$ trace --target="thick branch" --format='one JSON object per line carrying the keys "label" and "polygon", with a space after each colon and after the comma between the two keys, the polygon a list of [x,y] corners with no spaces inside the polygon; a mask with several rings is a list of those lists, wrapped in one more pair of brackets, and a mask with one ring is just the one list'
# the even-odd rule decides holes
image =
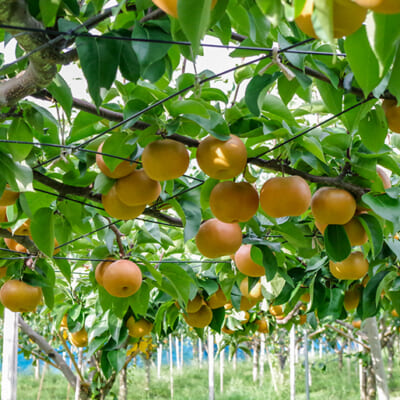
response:
{"label": "thick branch", "polygon": [[369,191],[369,189],[358,186],[345,181],[339,176],[335,177],[319,176],[310,174],[306,172],[299,170],[293,168],[287,165],[283,164],[278,160],[265,160],[257,158],[249,158],[248,163],[264,168],[274,170],[274,171],[283,172],[289,175],[296,175],[300,176],[306,180],[310,182],[318,183],[322,185],[339,187],[345,189],[354,194],[356,198],[361,198],[362,195]]}
{"label": "thick branch", "polygon": [[24,320],[20,315],[18,319],[18,324],[21,329],[32,341],[36,343],[43,352],[55,363],[66,378],[71,386],[76,387],[77,378],[76,376],[62,357],[46,340],[43,336],[33,330]]}
{"label": "thick branch", "polygon": [[[93,193],[90,188],[74,187],[76,186],[67,185],[46,176],[37,171],[34,171],[34,179],[40,182],[45,185],[54,189],[63,196],[68,195],[74,195],[82,197],[95,202],[101,203],[101,195]],[[183,225],[182,221],[178,218],[164,214],[158,211],[151,208],[147,208],[142,214],[153,217],[159,220],[173,225],[178,227],[182,227]]]}
{"label": "thick branch", "polygon": [[[0,84],[0,106],[8,105],[12,105],[22,98],[32,94],[40,88],[44,87],[50,84],[57,72],[57,69],[54,61],[58,58],[58,50],[51,46],[47,46],[40,51],[34,53],[29,58],[30,63],[28,67],[23,73]],[[5,23],[18,26],[30,28],[43,28],[43,26],[29,14],[27,5],[24,0],[0,0],[0,23]],[[33,34],[27,33],[19,34],[16,38],[19,44],[25,51],[29,52],[49,42],[47,35],[41,32]],[[16,32],[9,30],[10,34]]]}
{"label": "thick branch", "polygon": [[37,248],[34,243],[28,236],[20,235],[13,235],[10,231],[6,230],[8,229],[0,228],[0,237],[12,239],[14,240],[25,247],[30,253],[38,253],[39,250]]}

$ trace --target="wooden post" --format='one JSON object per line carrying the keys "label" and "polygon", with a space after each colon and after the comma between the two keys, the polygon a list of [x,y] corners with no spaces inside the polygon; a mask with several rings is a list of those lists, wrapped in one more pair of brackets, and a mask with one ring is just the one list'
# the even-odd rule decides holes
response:
{"label": "wooden post", "polygon": [[270,370],[271,378],[273,386],[275,393],[278,393],[278,387],[277,383],[276,376],[272,362],[271,355],[267,346],[266,345],[265,351],[266,349],[266,356],[268,364]]}
{"label": "wooden post", "polygon": [[211,331],[209,331],[208,336],[208,369],[209,391],[209,400],[215,400],[215,394],[214,373],[214,337]]}
{"label": "wooden post", "polygon": [[295,327],[293,324],[290,331],[289,359],[290,369],[290,400],[296,400],[296,394],[295,373],[295,358],[296,342]]}
{"label": "wooden post", "polygon": [[1,400],[17,400],[17,371],[18,349],[18,323],[17,325],[18,314],[11,311],[6,308],[4,310],[3,337],[3,348],[2,369],[1,392]]}
{"label": "wooden post", "polygon": [[118,400],[127,400],[128,391],[127,386],[127,367],[123,367],[125,368],[122,368],[119,374],[119,389]]}
{"label": "wooden post", "polygon": [[173,379],[173,345],[172,336],[173,335],[169,334],[169,355],[170,373],[170,388],[171,400],[173,400],[174,396]]}

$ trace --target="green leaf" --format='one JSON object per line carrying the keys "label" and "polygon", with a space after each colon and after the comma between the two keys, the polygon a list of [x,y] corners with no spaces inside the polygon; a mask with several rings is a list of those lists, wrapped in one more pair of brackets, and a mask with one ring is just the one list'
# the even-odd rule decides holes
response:
{"label": "green leaf", "polygon": [[377,194],[368,193],[362,196],[362,201],[369,207],[378,215],[383,218],[393,222],[394,223],[398,223],[400,219],[400,199],[393,198],[386,194]]}
{"label": "green leaf", "polygon": [[278,269],[278,264],[276,258],[274,254],[268,246],[264,245],[253,245],[251,249],[251,256],[252,260],[258,264],[263,266],[265,268],[265,272],[267,280],[270,281],[274,278]]}
{"label": "green leaf", "polygon": [[70,120],[73,101],[72,94],[71,90],[69,86],[59,73],[57,74],[50,85],[46,87],[52,95],[60,104],[64,110],[68,118]]}
{"label": "green leaf", "polygon": [[60,259],[55,259],[55,262],[61,272],[67,280],[69,283],[71,280],[72,275],[70,263],[66,260]]}
{"label": "green leaf", "polygon": [[318,37],[328,42],[333,43],[333,39],[334,19],[333,14],[334,4],[334,0],[315,0],[314,5],[315,9],[312,16],[312,22],[315,31]]}
{"label": "green leaf", "polygon": [[372,110],[360,121],[359,128],[359,133],[361,137],[363,144],[370,150],[374,152],[378,152],[382,148],[385,143],[386,136],[388,131],[387,120],[383,111],[382,107],[377,107],[376,109]]}
{"label": "green leaf", "polygon": [[119,339],[120,335],[120,332],[123,325],[123,320],[117,317],[117,316],[110,312],[108,315],[108,329],[112,337],[117,344]]}
{"label": "green leaf", "polygon": [[146,40],[142,42],[138,41],[132,41],[132,46],[140,65],[140,69],[142,73],[151,65],[156,63],[164,58],[167,54],[172,45],[169,43],[165,43],[151,42],[152,40],[157,41],[171,41],[171,36],[167,34],[161,29],[157,27],[143,27],[139,24],[136,24],[132,32],[132,38],[141,39]]}
{"label": "green leaf", "polygon": [[2,176],[10,186],[12,190],[17,191],[23,191],[32,190],[33,174],[31,168],[25,165],[14,163],[12,159],[7,155],[1,152],[0,153],[0,169],[2,172]]}
{"label": "green leaf", "polygon": [[199,229],[202,217],[201,210],[199,206],[200,202],[200,196],[198,192],[193,193],[193,191],[186,194],[177,200],[182,208],[185,215],[186,221],[184,229],[184,240],[187,241],[193,238],[197,233]]}
{"label": "green leaf", "polygon": [[395,60],[393,66],[390,78],[388,85],[388,88],[393,95],[397,98],[398,104],[400,101],[400,46],[399,46],[397,51]]}
{"label": "green leaf", "polygon": [[195,122],[209,133],[214,136],[218,139],[222,140],[226,140],[229,138],[230,134],[229,126],[221,114],[211,110],[208,110],[208,118],[203,118],[197,115],[193,114],[186,114],[185,118]]}
{"label": "green leaf", "polygon": [[205,106],[200,101],[190,100],[180,100],[175,102],[171,104],[170,109],[171,116],[176,117],[181,114],[194,114],[206,119],[209,119],[209,114]]}
{"label": "green leaf", "polygon": [[41,251],[48,256],[51,257],[53,256],[54,248],[54,218],[53,211],[49,208],[42,208],[37,210],[32,219],[30,227],[33,240],[36,245],[39,249]]}
{"label": "green leaf", "polygon": [[212,310],[213,312],[213,318],[209,326],[212,329],[215,331],[220,333],[225,320],[225,311],[224,307],[220,307],[222,308]]}
{"label": "green leaf", "polygon": [[185,270],[178,265],[170,263],[166,264],[162,264],[160,267],[160,271],[168,280],[179,296],[179,300],[183,301],[185,304],[188,302],[190,293],[190,286],[194,283],[193,280]]}
{"label": "green leaf", "polygon": [[380,69],[380,76],[382,77],[387,71],[393,59],[396,48],[394,45],[400,36],[400,19],[398,14],[389,15],[378,13],[373,13],[373,17],[368,21],[367,30],[370,43],[379,63]]}
{"label": "green leaf", "polygon": [[[8,130],[7,135],[8,140],[32,142],[33,138],[33,135],[30,127],[26,124],[22,118],[18,118],[13,120]],[[13,157],[14,161],[21,161],[26,159],[32,149],[33,145],[27,144],[9,143],[8,146],[9,150]]]}
{"label": "green leaf", "polygon": [[372,254],[373,259],[378,255],[382,248],[383,244],[383,232],[380,224],[377,218],[372,215],[366,214],[362,214],[357,217],[363,226],[372,245],[371,248]]}
{"label": "green leaf", "polygon": [[284,120],[290,124],[297,124],[292,114],[280,98],[276,96],[272,95],[267,95],[263,98],[262,105],[262,110],[277,117],[278,120]]}
{"label": "green leaf", "polygon": [[177,4],[179,21],[183,31],[192,44],[193,54],[195,57],[198,53],[200,42],[207,30],[209,26],[211,11],[211,4],[212,0],[205,0],[201,1],[195,0],[178,0],[178,6]]}
{"label": "green leaf", "polygon": [[132,309],[136,314],[145,315],[149,304],[150,296],[150,289],[146,281],[143,281],[141,286],[138,292],[128,298],[129,302],[130,305]]}
{"label": "green leaf", "polygon": [[55,25],[58,10],[62,1],[63,0],[39,0],[39,4],[41,16],[43,22],[45,26],[49,27]]}
{"label": "green leaf", "polygon": [[76,45],[82,69],[88,84],[89,92],[96,106],[100,106],[107,90],[109,90],[115,79],[117,70],[119,64],[121,47],[120,41],[89,37],[78,37],[76,40]]}
{"label": "green leaf", "polygon": [[114,350],[107,352],[107,358],[113,370],[117,373],[122,369],[126,360],[126,349],[122,348],[123,349]]}
{"label": "green leaf", "polygon": [[329,111],[331,113],[336,115],[342,111],[342,94],[341,90],[336,90],[331,84],[322,81],[316,80],[316,85],[325,105]]}
{"label": "green leaf", "polygon": [[336,262],[341,261],[345,259],[350,255],[351,251],[351,245],[345,230],[342,225],[328,225],[324,233],[324,241],[326,250],[328,255],[330,259]]}
{"label": "green leaf", "polygon": [[377,297],[377,290],[380,284],[383,279],[389,272],[388,270],[384,271],[381,271],[374,275],[369,281],[367,285],[363,291],[362,300],[362,319],[368,318],[373,316],[377,314],[378,309],[378,305],[375,300]]}
{"label": "green leaf", "polygon": [[246,104],[249,109],[254,115],[259,116],[260,114],[260,110],[264,101],[262,94],[264,90],[270,85],[279,77],[280,73],[276,73],[272,75],[266,74],[261,76],[257,75],[251,80],[247,86],[245,96],[245,100]]}
{"label": "green leaf", "polygon": [[120,72],[124,78],[131,82],[136,82],[140,77],[140,64],[135,52],[134,51],[130,42],[125,40],[122,44],[119,63]]}
{"label": "green leaf", "polygon": [[358,31],[346,38],[344,45],[348,61],[355,78],[366,96],[368,96],[381,80],[379,76],[379,65],[375,55],[369,43],[365,26],[362,26]]}
{"label": "green leaf", "polygon": [[92,135],[97,132],[101,128],[97,128],[97,122],[101,121],[102,117],[81,111],[76,117],[73,122],[71,130],[70,135],[67,140],[67,144],[70,144],[87,137]]}

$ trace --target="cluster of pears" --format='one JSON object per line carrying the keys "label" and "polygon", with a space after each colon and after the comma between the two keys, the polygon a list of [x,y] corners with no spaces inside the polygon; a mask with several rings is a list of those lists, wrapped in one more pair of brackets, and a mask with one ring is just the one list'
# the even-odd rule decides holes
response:
{"label": "cluster of pears", "polygon": [[[333,34],[334,38],[340,38],[350,35],[358,30],[362,25],[366,18],[368,9],[372,10],[373,12],[385,14],[395,14],[400,13],[400,3],[396,0],[333,0]],[[312,16],[314,9],[314,0],[306,0],[303,8],[300,14],[295,20],[296,24],[303,32],[312,37],[318,38],[312,22]]]}
{"label": "cluster of pears", "polygon": [[189,165],[189,155],[185,145],[179,142],[168,139],[165,139],[152,142],[146,146],[142,154],[142,168],[136,169],[137,163],[131,163],[128,161],[122,161],[112,172],[105,163],[102,154],[103,143],[99,146],[96,161],[97,165],[103,174],[111,178],[117,180],[108,193],[102,196],[102,203],[107,213],[112,217],[125,220],[137,218],[144,210],[147,205],[152,203],[157,200],[161,192],[161,181],[179,178],[185,173]]}
{"label": "cluster of pears", "polygon": [[132,261],[123,259],[119,260],[110,259],[100,262],[97,266],[95,272],[95,278],[98,284],[103,287],[112,296],[123,298],[128,297],[136,293],[140,289],[142,282],[142,274],[140,268]]}

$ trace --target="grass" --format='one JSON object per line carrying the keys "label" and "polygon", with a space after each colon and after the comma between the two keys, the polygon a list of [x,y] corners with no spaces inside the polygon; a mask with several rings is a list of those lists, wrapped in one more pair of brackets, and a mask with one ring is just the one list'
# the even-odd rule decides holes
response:
{"label": "grass", "polygon": [[[226,367],[224,377],[224,393],[220,394],[219,383],[218,363],[216,363],[215,385],[216,391],[216,400],[286,400],[290,398],[288,368],[284,371],[283,382],[280,386],[279,393],[275,393],[271,382],[268,364],[265,368],[265,378],[261,386],[252,382],[252,367],[250,362],[240,362],[235,372],[231,363],[226,362]],[[332,358],[325,361],[326,371],[315,367],[311,369],[312,379],[310,400],[336,400],[342,398],[349,400],[356,400],[360,399],[357,362],[353,359],[350,365],[344,364],[343,370],[339,371],[337,362]],[[163,368],[161,379],[157,379],[156,371],[152,368],[150,391],[145,391],[145,371],[139,367],[131,367],[128,372],[128,400],[170,400],[169,371],[167,367]],[[194,366],[185,366],[184,371],[175,371],[174,382],[174,400],[208,400],[208,372],[207,367],[205,363],[202,367]],[[67,383],[61,375],[48,372],[45,378],[40,400],[67,400]],[[20,375],[18,381],[18,399],[31,400],[36,400],[39,384],[32,375]],[[300,364],[296,365],[296,400],[306,400],[304,370]],[[400,398],[400,366],[397,364],[393,379],[390,384],[392,398]],[[73,400],[73,390],[69,391],[69,399]],[[118,395],[118,387],[113,389]],[[315,365],[320,361],[316,360]]]}

